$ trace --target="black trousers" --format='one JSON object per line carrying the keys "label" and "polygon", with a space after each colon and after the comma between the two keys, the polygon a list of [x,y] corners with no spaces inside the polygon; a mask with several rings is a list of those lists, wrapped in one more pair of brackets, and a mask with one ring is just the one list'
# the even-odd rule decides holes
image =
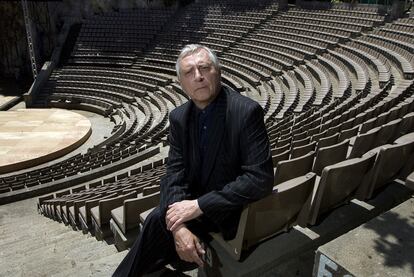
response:
{"label": "black trousers", "polygon": [[[158,207],[149,214],[137,239],[127,255],[114,272],[113,277],[141,276],[144,274],[153,272],[160,269],[168,264],[176,265],[180,268],[184,268],[189,269],[197,267],[197,264],[185,262],[180,259],[175,249],[174,239],[171,232],[167,230],[165,221]],[[214,225],[202,220],[194,220],[186,224],[189,229],[199,238],[204,241],[210,240],[208,232],[217,230]]]}

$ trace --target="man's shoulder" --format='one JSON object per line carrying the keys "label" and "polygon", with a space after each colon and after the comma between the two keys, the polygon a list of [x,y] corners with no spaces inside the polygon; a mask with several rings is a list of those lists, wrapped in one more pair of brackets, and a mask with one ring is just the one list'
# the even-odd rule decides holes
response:
{"label": "man's shoulder", "polygon": [[235,109],[243,111],[250,111],[256,108],[261,108],[261,107],[258,102],[233,90],[233,89],[227,87],[226,89],[227,99],[229,100],[227,100],[230,105],[228,106],[232,109]]}
{"label": "man's shoulder", "polygon": [[175,108],[170,112],[169,117],[170,115],[170,120],[173,119],[180,120],[186,113],[190,107],[190,101],[188,101],[183,104]]}

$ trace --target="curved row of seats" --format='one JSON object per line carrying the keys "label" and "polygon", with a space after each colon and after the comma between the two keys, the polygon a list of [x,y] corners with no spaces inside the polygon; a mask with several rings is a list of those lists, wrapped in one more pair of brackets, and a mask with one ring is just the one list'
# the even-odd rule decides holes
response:
{"label": "curved row of seats", "polygon": [[[223,79],[226,84],[257,100],[266,112],[266,123],[270,137],[280,142],[307,129],[310,137],[325,138],[324,131],[319,126],[326,123],[325,118],[333,114],[339,115],[340,107],[355,104],[371,92],[375,94],[380,89],[374,81],[380,76],[381,87],[385,88],[392,82],[398,84],[400,79],[411,78],[402,67],[402,60],[410,61],[407,51],[410,41],[401,41],[393,51],[384,50],[375,37],[385,35],[377,30],[393,30],[393,24],[378,28],[376,26],[383,23],[385,17],[350,9],[345,12],[337,9],[307,11],[291,8],[280,12],[277,3],[269,0],[255,6],[244,3],[224,2],[220,4],[216,2],[194,3],[177,11],[173,17],[170,11],[164,13],[162,28],[156,30],[148,28],[152,35],[142,52],[127,52],[134,57],[130,62],[131,66],[126,68],[111,66],[124,52],[124,48],[114,49],[113,57],[107,56],[109,63],[101,63],[98,58],[90,62],[73,65],[71,62],[54,71],[40,99],[48,105],[65,108],[77,108],[90,110],[111,118],[116,124],[111,136],[88,153],[81,155],[82,166],[69,169],[66,163],[58,163],[48,171],[50,175],[40,181],[28,176],[39,176],[31,172],[3,178],[9,184],[19,181],[16,189],[53,182],[75,172],[85,172],[90,168],[107,165],[137,154],[138,149],[142,146],[148,147],[165,139],[168,127],[168,112],[188,99],[175,82],[175,60],[180,48],[189,42],[200,42],[219,50],[218,54],[223,60]],[[84,33],[91,37],[99,37],[95,43],[105,45],[101,40],[104,31],[110,39],[119,28],[112,23],[119,18],[132,16],[127,11],[108,15],[96,16],[87,21],[82,27],[78,42],[85,38]],[[319,26],[317,36],[310,34],[306,25],[312,22]],[[344,25],[349,26],[350,34],[339,31]],[[406,27],[397,20],[395,29]],[[372,39],[371,46],[363,42],[368,37]],[[101,53],[96,48],[90,48],[90,53]],[[355,131],[344,127],[348,136]],[[365,36],[360,32],[369,32],[376,28],[369,36]],[[410,33],[406,29],[394,32]],[[327,133],[333,136],[334,128]],[[303,127],[296,128],[299,122]]]}
{"label": "curved row of seats", "polygon": [[[112,65],[116,64],[120,66],[132,65],[136,57],[136,53],[141,52],[161,29],[174,12],[170,9],[141,9],[133,11],[110,12],[103,15],[93,17],[86,20],[82,23],[82,27],[75,43],[75,45],[68,62],[74,64],[101,64]],[[151,24],[146,23],[151,22]]]}
{"label": "curved row of seats", "polygon": [[[168,129],[168,114],[171,109],[183,102],[181,101],[170,102],[167,98],[160,97],[161,93],[155,90],[155,85],[151,92],[148,88],[137,94],[121,88],[126,88],[124,83],[133,82],[138,79],[147,84],[167,85],[172,80],[162,75],[132,70],[122,72],[117,69],[94,67],[67,66],[61,70],[57,70],[53,73],[52,80],[44,90],[47,106],[68,109],[76,109],[87,110],[111,118],[115,126],[110,136],[90,149],[86,153],[79,155],[76,163],[72,163],[70,159],[36,170],[30,171],[1,178],[1,193],[12,192],[27,188],[40,190],[52,183],[59,183],[72,176],[92,173],[96,170],[103,169],[101,174],[110,173],[104,167],[114,163],[122,163],[127,158],[125,167],[129,166],[128,158],[139,157],[141,152],[148,147],[155,146],[161,140],[165,141]],[[90,88],[91,80],[96,80],[96,86]],[[120,80],[119,85],[114,85],[114,79]],[[39,178],[39,172],[48,172],[40,174],[48,176]],[[146,98],[138,98],[139,94]]]}
{"label": "curved row of seats", "polygon": [[[201,42],[217,50],[222,61],[224,83],[257,100],[266,112],[265,118],[272,149],[272,156],[275,169],[275,185],[273,195],[245,207],[236,239],[225,242],[218,235],[213,236],[222,243],[233,257],[239,259],[242,251],[268,237],[288,230],[297,223],[304,227],[318,223],[322,215],[353,198],[364,200],[374,197],[379,189],[395,178],[404,178],[414,167],[410,161],[414,160],[414,87],[411,75],[402,65],[413,58],[407,53],[412,45],[410,41],[399,39],[400,43],[391,47],[390,42],[383,46],[378,40],[378,36],[388,36],[380,30],[395,30],[394,35],[409,31],[403,20],[383,27],[384,17],[369,9],[349,9],[309,10],[291,8],[281,12],[273,5],[264,5],[261,10],[243,3],[225,2],[219,5],[215,2],[195,3],[178,12],[178,19],[156,36],[143,54],[132,64],[135,71],[153,72],[158,76],[164,76],[169,81],[156,83],[155,90],[143,90],[143,94],[133,94],[134,101],[116,108],[113,116],[119,125],[117,134],[121,145],[134,139],[137,144],[148,136],[135,136],[141,126],[153,130],[148,121],[160,124],[154,135],[166,132],[168,112],[188,99],[175,80],[174,64],[179,49],[188,42]],[[149,209],[157,205],[159,197],[158,179],[141,186],[147,172],[137,174],[132,184],[120,178],[106,188],[95,189],[91,186],[81,192],[74,191],[64,196],[58,194],[39,199],[39,208],[41,213],[85,232],[92,232],[98,240],[114,235],[116,248],[123,250],[132,244]],[[129,69],[85,68],[85,75],[124,79],[131,74]],[[307,24],[318,24],[316,39],[309,31]],[[139,109],[146,119],[139,121],[139,116],[133,117],[134,109]],[[267,225],[257,229],[259,218],[267,220]],[[399,158],[397,163],[390,165],[387,161]],[[349,32],[340,31],[346,25]],[[156,175],[163,175],[161,167]],[[235,24],[239,17],[241,24]]]}
{"label": "curved row of seats", "polygon": [[113,219],[119,224],[123,226],[124,233],[128,230],[134,229],[136,235],[139,221],[136,211],[140,210],[144,211],[155,206],[159,200],[159,182],[164,173],[165,169],[164,165],[165,160],[158,161],[118,176],[106,179],[102,181],[90,183],[86,186],[82,186],[41,197],[38,202],[38,212],[56,221],[62,222],[67,225],[71,225],[74,230],[81,230],[85,233],[90,232],[95,235],[98,240],[106,238],[110,233],[110,229],[111,211],[115,209]]}

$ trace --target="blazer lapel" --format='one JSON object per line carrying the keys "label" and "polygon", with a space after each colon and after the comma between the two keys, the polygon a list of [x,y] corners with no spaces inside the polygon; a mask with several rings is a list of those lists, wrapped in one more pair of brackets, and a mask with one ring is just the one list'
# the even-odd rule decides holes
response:
{"label": "blazer lapel", "polygon": [[[189,137],[186,146],[187,144],[187,152],[188,150],[190,165],[189,163],[190,172],[189,176],[192,181],[198,180],[199,176],[200,168],[200,161],[199,142],[198,144],[199,138],[197,122],[196,118],[190,118],[189,121],[189,128],[187,131],[187,137]],[[193,111],[191,111],[189,116],[193,117],[194,115]]]}
{"label": "blazer lapel", "polygon": [[222,143],[222,140],[224,136],[226,113],[227,101],[226,97],[226,93],[224,89],[220,93],[219,98],[216,105],[212,120],[211,128],[208,132],[208,140],[206,148],[206,156],[203,165],[205,172],[202,176],[205,176],[202,181],[203,185],[206,185],[211,174],[217,155],[219,149]]}
{"label": "blazer lapel", "polygon": [[185,168],[189,168],[189,165],[191,165],[191,159],[192,155],[189,145],[189,140],[191,140],[191,137],[189,137],[189,133],[191,121],[191,114],[193,103],[190,101],[183,105],[186,105],[184,109],[183,108],[182,123],[182,133],[180,134],[182,139],[183,139],[183,147],[184,145],[183,154],[183,159],[185,166]]}
{"label": "blazer lapel", "polygon": [[194,103],[190,100],[185,104],[186,106],[183,112],[183,126],[181,135],[183,139],[183,160],[185,165],[186,173],[191,184],[192,183],[199,179],[198,173],[200,168],[200,158],[198,146],[198,134],[197,130],[196,121],[193,115]]}

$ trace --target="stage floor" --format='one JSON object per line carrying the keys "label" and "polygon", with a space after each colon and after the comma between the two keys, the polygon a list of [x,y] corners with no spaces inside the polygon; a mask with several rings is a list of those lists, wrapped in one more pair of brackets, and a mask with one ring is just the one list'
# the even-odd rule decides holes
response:
{"label": "stage floor", "polygon": [[10,172],[37,165],[54,159],[62,156],[72,151],[84,143],[88,138],[92,131],[90,121],[85,117],[77,113],[66,110],[56,109],[21,109],[14,111],[0,111],[0,174]]}
{"label": "stage floor", "polygon": [[1,106],[11,101],[16,97],[14,96],[6,96],[0,95],[0,106]]}

